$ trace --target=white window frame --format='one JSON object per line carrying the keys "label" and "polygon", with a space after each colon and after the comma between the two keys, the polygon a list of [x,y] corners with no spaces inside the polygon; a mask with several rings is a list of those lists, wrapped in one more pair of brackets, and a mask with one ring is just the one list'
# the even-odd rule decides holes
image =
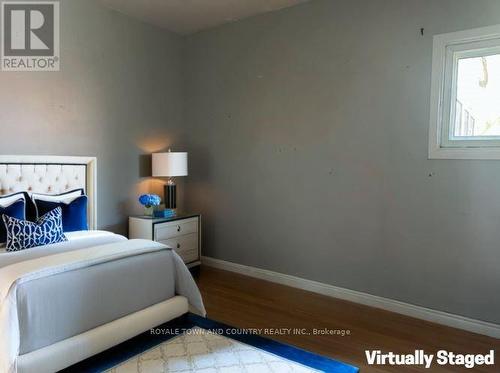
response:
{"label": "white window frame", "polygon": [[432,79],[430,113],[429,142],[429,159],[495,159],[500,160],[500,137],[481,137],[477,136],[455,138],[451,133],[450,125],[455,119],[456,85],[458,60],[462,58],[468,58],[493,54],[500,54],[500,25],[438,35],[434,36],[433,47]]}

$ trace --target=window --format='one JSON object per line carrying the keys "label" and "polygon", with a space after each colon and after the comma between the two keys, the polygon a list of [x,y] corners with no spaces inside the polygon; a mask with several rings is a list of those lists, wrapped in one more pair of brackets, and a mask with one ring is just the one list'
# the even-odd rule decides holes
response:
{"label": "window", "polygon": [[460,159],[500,159],[500,25],[484,28],[434,36],[429,149],[429,158]]}

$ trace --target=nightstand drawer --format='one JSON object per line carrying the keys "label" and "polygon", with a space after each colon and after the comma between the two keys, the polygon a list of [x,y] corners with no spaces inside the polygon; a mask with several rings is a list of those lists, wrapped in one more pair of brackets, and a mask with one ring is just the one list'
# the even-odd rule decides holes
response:
{"label": "nightstand drawer", "polygon": [[191,262],[198,261],[199,259],[198,249],[193,249],[189,250],[178,253],[186,264]]}
{"label": "nightstand drawer", "polygon": [[199,234],[195,233],[180,236],[166,240],[159,240],[159,242],[168,246],[172,248],[182,257],[185,262],[194,261],[199,259],[198,250],[198,235]]}
{"label": "nightstand drawer", "polygon": [[198,218],[193,218],[180,221],[176,221],[158,224],[155,225],[154,230],[154,240],[159,241],[166,240],[171,238],[185,235],[198,232]]}

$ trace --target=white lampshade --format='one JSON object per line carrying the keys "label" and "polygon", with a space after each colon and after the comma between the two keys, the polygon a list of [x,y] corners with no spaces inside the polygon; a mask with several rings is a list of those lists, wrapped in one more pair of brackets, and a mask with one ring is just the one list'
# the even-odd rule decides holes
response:
{"label": "white lampshade", "polygon": [[188,176],[188,152],[167,152],[165,153],[152,153],[152,177],[167,177]]}

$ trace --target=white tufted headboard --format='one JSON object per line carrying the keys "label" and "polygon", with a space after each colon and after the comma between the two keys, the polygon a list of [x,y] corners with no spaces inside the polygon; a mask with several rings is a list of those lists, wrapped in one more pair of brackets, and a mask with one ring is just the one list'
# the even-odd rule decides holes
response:
{"label": "white tufted headboard", "polygon": [[57,194],[79,188],[83,188],[88,197],[88,217],[90,229],[97,229],[96,188],[96,167],[97,159],[94,157],[73,157],[51,156],[4,156],[0,155],[0,195],[9,194],[22,191],[47,194]]}

